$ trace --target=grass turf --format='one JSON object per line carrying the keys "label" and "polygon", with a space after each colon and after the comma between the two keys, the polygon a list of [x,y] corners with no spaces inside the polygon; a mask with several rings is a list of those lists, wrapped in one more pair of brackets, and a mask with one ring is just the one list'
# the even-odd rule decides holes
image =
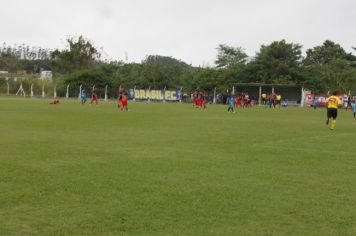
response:
{"label": "grass turf", "polygon": [[194,109],[189,104],[151,103],[129,103],[130,112],[118,112],[114,102],[102,103],[98,106],[87,104],[83,106],[77,101],[63,101],[57,106],[48,104],[50,100],[30,99],[0,98],[0,235],[233,235],[356,235],[356,155],[354,143],[356,124],[351,112],[341,111],[334,131],[330,131],[325,124],[325,111],[299,108],[269,109],[255,107],[251,109],[238,110],[236,114],[228,114],[224,105],[209,106],[206,111]]}

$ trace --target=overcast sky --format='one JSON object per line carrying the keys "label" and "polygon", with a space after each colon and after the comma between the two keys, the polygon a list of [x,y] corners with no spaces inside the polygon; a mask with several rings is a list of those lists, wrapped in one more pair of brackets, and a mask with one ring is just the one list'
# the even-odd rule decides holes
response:
{"label": "overcast sky", "polygon": [[24,43],[33,46],[40,46],[44,48],[64,48],[66,37],[82,35],[93,41],[96,46],[103,47],[107,58],[119,60],[125,60],[125,53],[128,57],[128,61],[140,62],[147,55],[158,55],[171,56],[196,66],[201,65],[213,65],[217,54],[216,46],[223,43],[233,46],[241,46],[249,56],[254,56],[262,44],[268,44],[275,40],[285,39],[289,42],[303,44],[303,50],[322,44],[324,40],[329,39],[339,43],[348,52],[354,52],[351,47],[356,45],[356,0],[350,0],[12,0],[10,1],[1,1],[0,22],[0,41],[11,45]]}

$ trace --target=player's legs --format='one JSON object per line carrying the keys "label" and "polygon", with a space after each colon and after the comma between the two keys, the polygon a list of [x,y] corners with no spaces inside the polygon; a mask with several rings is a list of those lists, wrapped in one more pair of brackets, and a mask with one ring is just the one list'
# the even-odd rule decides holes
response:
{"label": "player's legs", "polygon": [[330,129],[333,130],[335,128],[337,115],[337,109],[332,109],[331,112],[331,117],[332,119],[330,123]]}
{"label": "player's legs", "polygon": [[122,107],[121,105],[121,111],[126,110],[124,111],[128,111],[127,102],[128,101],[122,101],[122,105],[121,103]]}
{"label": "player's legs", "polygon": [[330,128],[332,131],[335,127],[336,123],[336,119],[333,118],[330,123]]}
{"label": "player's legs", "polygon": [[329,125],[329,121],[331,117],[331,112],[329,108],[327,108],[327,112],[326,125]]}

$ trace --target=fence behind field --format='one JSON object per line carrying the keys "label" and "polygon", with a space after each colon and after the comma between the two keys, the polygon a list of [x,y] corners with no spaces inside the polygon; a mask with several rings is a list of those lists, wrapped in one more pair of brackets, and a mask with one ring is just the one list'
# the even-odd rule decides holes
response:
{"label": "fence behind field", "polygon": [[[235,84],[232,88],[225,91],[219,91],[215,89],[212,91],[201,91],[208,103],[222,104],[226,104],[226,98],[232,93],[237,96],[238,94],[243,93],[248,94],[253,104],[261,104],[261,95],[264,94],[276,93],[282,96],[282,99],[287,99],[290,106],[291,105],[300,104],[302,99],[302,89],[300,86],[292,85],[279,85],[251,84]],[[0,95],[14,95],[16,94],[21,96],[41,98],[51,98],[55,97],[62,98],[70,98],[79,99],[81,91],[84,91],[89,98],[92,92],[93,86],[91,85],[87,85],[80,87],[72,85],[65,85],[58,86],[53,83],[48,81],[33,83],[30,81],[23,80],[18,82],[14,81],[4,82],[0,84]],[[125,89],[106,86],[95,86],[96,93],[99,99],[106,100],[118,99],[121,90],[125,91],[126,94],[129,99],[137,101],[154,101],[163,102],[167,101],[192,102],[195,91],[186,90],[182,88],[174,90],[169,90],[165,88],[159,90],[133,88]],[[18,93],[21,85],[24,93]]]}

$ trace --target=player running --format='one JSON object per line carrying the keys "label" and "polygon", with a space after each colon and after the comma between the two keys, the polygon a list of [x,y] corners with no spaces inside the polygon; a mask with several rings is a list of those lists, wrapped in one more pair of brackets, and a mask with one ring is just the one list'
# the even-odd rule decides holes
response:
{"label": "player running", "polygon": [[332,118],[330,125],[330,129],[333,130],[335,126],[336,122],[337,115],[338,111],[338,107],[340,104],[341,103],[339,97],[335,96],[337,95],[337,92],[333,92],[332,96],[328,97],[326,101],[327,113],[327,118],[326,122],[327,126],[329,124],[329,120]]}

